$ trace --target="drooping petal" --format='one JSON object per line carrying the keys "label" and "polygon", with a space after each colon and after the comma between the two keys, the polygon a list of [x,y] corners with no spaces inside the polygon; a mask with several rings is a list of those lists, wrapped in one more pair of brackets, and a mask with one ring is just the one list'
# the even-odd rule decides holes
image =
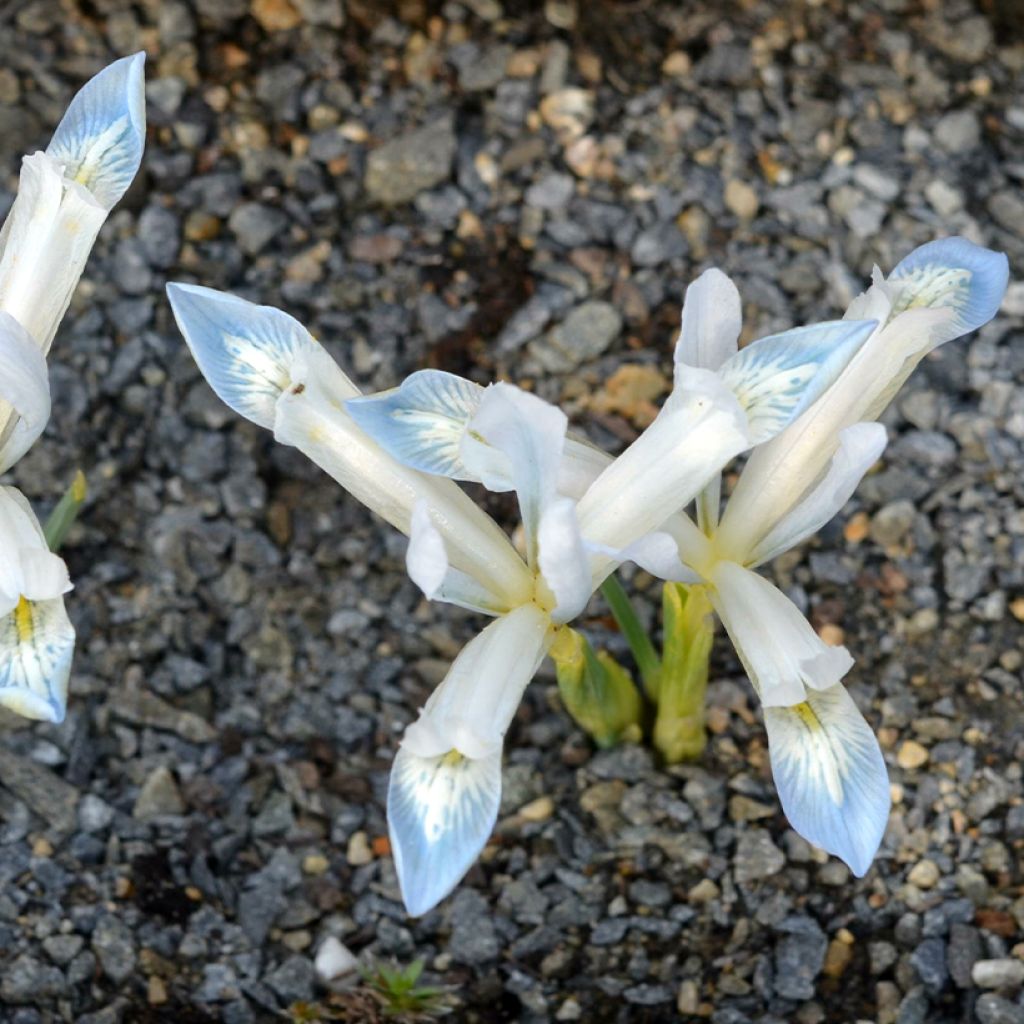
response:
{"label": "drooping petal", "polygon": [[440,756],[453,749],[470,758],[483,758],[498,750],[524,691],[540,664],[552,639],[550,619],[536,604],[527,603],[502,616],[482,630],[459,654],[446,676],[430,696],[418,719],[406,729],[402,744],[420,757]]}
{"label": "drooping petal", "polygon": [[838,447],[822,480],[784,517],[767,534],[750,552],[748,564],[752,567],[771,560],[815,533],[838,513],[850,498],[863,476],[880,457],[886,445],[886,430],[879,423],[860,423],[841,431]]}
{"label": "drooping petal", "polygon": [[767,707],[764,712],[773,774],[784,811],[792,827],[810,842],[843,859],[858,878],[867,872],[884,834],[891,802],[886,768],[876,738],[843,685],[809,692],[804,702],[792,707]]}
{"label": "drooping petal", "polygon": [[[711,371],[690,368],[653,423],[621,455],[604,470],[579,501],[577,512],[585,541],[611,550],[624,550],[640,538],[660,528],[670,516],[686,506],[717,472],[734,456],[747,447],[746,416],[733,395]],[[602,580],[614,563],[609,559],[598,559],[591,571]]]}
{"label": "drooping petal", "polygon": [[17,321],[7,313],[0,312],[0,442],[0,474],[10,468],[31,446],[44,429],[50,413],[50,396],[46,360],[38,345]]}
{"label": "drooping petal", "polygon": [[501,597],[506,608],[528,598],[534,584],[524,564],[498,526],[453,482],[420,473],[397,462],[358,426],[345,409],[345,402],[359,391],[333,360],[299,323],[283,312],[198,286],[173,284],[167,288],[178,324],[208,382],[229,406],[260,425],[273,429],[277,441],[297,447],[360,501],[404,533],[409,533],[413,508],[419,499],[427,501],[435,527],[441,532],[451,565]]}
{"label": "drooping petal", "polygon": [[538,536],[539,566],[545,582],[555,596],[556,604],[551,613],[552,620],[558,624],[570,621],[583,611],[593,591],[589,562],[579,529],[574,502],[567,498],[559,498],[550,503],[541,517]]}
{"label": "drooping petal", "polygon": [[949,328],[947,341],[976,329],[995,317],[1007,287],[1009,270],[1007,256],[984,248],[961,237],[956,236],[930,242],[917,248],[899,263],[888,279],[900,285],[892,309],[893,318],[909,308],[942,308],[952,310],[954,317]]}
{"label": "drooping petal", "polygon": [[498,383],[486,389],[462,442],[463,461],[475,478],[491,489],[505,490],[509,482],[516,490],[527,540],[530,564],[536,565],[537,536],[543,512],[556,496],[567,422],[567,418],[561,410],[537,397],[510,384]]}
{"label": "drooping petal", "polygon": [[717,371],[728,358],[735,355],[742,322],[741,300],[737,289],[729,277],[716,267],[703,272],[687,289],[683,305],[681,331],[675,347],[675,362],[710,370]]}
{"label": "drooping petal", "polygon": [[441,601],[490,615],[498,615],[510,610],[501,593],[484,586],[466,574],[450,567],[441,532],[435,527],[427,501],[420,498],[413,510],[410,527],[410,540],[406,556],[406,566],[410,577],[429,599]]}
{"label": "drooping petal", "polygon": [[753,342],[723,364],[718,372],[723,381],[734,393],[747,414],[752,444],[759,444],[779,433],[831,385],[876,328],[876,321],[832,321],[798,328]]}
{"label": "drooping petal", "polygon": [[827,646],[817,635],[802,614],[784,594],[763,577],[734,563],[723,561],[715,564],[708,575],[710,598],[763,705],[767,707],[796,705],[804,701],[808,690],[826,689],[838,683],[854,664],[846,648]]}
{"label": "drooping petal", "polygon": [[17,607],[20,599],[24,597],[34,602],[57,598],[71,589],[66,565],[60,557],[49,551],[42,530],[34,513],[24,496],[14,487],[0,487],[0,614],[7,614]]}
{"label": "drooping petal", "polygon": [[145,139],[144,53],[140,52],[112,63],[87,82],[72,100],[47,149],[47,154],[63,165],[65,177],[87,189],[100,205],[108,211],[118,202],[134,178],[140,165]]}
{"label": "drooping petal", "polygon": [[75,640],[75,632],[66,613],[62,597],[33,601],[21,597],[14,609],[0,619],[0,705],[28,718],[58,723],[65,717],[69,675]]}
{"label": "drooping petal", "polygon": [[424,914],[450,891],[474,861],[494,825],[500,796],[500,765],[503,739],[524,691],[554,637],[549,618],[533,603],[515,609],[489,625],[462,650],[446,677],[431,696],[417,721],[408,726],[392,771],[388,801],[389,830],[403,897],[411,915]]}
{"label": "drooping petal", "polygon": [[479,407],[485,388],[456,375],[437,370],[422,370],[412,374],[397,388],[379,394],[352,398],[346,404],[346,409],[360,427],[401,463],[424,472],[459,480],[475,479],[462,463],[461,445],[467,426]]}
{"label": "drooping petal", "polygon": [[387,805],[389,837],[404,904],[413,918],[427,913],[454,889],[479,855],[497,820],[501,790],[501,749],[481,759],[470,759],[454,751],[432,757],[419,757],[403,745],[397,753],[390,776]]}

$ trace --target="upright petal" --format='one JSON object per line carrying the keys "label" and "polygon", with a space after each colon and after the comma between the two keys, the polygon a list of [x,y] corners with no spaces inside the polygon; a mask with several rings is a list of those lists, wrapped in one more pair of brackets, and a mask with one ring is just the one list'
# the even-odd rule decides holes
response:
{"label": "upright petal", "polygon": [[501,791],[501,749],[481,759],[470,759],[454,751],[433,757],[419,757],[403,746],[397,753],[390,776],[387,803],[389,837],[404,904],[413,918],[427,913],[452,891],[480,854],[497,820]]}
{"label": "upright petal", "polygon": [[808,690],[820,690],[835,686],[852,667],[853,661],[845,647],[830,647],[821,640],[801,613],[783,593],[757,573],[730,562],[718,562],[709,573],[708,580],[712,585],[709,596],[763,705],[767,707],[795,705],[805,701]]}
{"label": "upright petal", "polygon": [[779,433],[833,383],[878,325],[876,321],[832,321],[798,328],[755,341],[724,362],[718,372],[721,379],[734,393],[747,415],[751,444],[759,444]]}
{"label": "upright petal", "polygon": [[569,622],[583,611],[593,591],[588,555],[585,550],[576,515],[575,503],[567,498],[558,498],[549,505],[542,515],[538,534],[539,565],[544,581],[554,595],[555,605],[550,614],[555,623]]}
{"label": "upright petal", "polygon": [[793,707],[767,707],[764,712],[773,774],[784,811],[792,827],[810,842],[843,859],[858,878],[867,872],[884,834],[891,805],[887,771],[876,738],[842,684],[838,685],[823,690],[809,691],[805,701]]}
{"label": "upright petal", "polygon": [[50,396],[46,360],[38,345],[17,321],[7,313],[0,312],[0,364],[3,368],[0,378],[0,474],[11,467],[31,446],[44,429],[50,413]]}
{"label": "upright petal", "polygon": [[75,631],[69,620],[61,597],[35,601],[21,597],[14,609],[0,619],[0,705],[28,718],[60,723],[65,717],[69,676],[75,640]]}
{"label": "upright petal", "polygon": [[885,282],[878,274],[872,288],[851,307],[858,316],[890,310],[889,320],[870,337],[829,389],[781,434],[754,450],[726,507],[719,534],[731,551],[749,550],[796,504],[823,473],[838,444],[839,432],[853,424],[877,419],[921,359],[937,345],[981,324],[995,313],[1005,290],[1008,272],[1005,256],[979,247],[962,239],[948,239],[923,246],[909,255]]}
{"label": "upright petal", "polygon": [[468,424],[477,411],[485,388],[468,380],[440,370],[422,370],[412,374],[397,388],[377,394],[349,399],[345,407],[357,424],[390,454],[403,464],[421,471],[458,480],[475,479],[462,463],[461,444]]}
{"label": "upright petal", "polygon": [[524,564],[498,526],[454,482],[425,475],[400,464],[359,427],[344,408],[346,400],[358,394],[358,389],[300,324],[283,312],[197,286],[172,284],[167,289],[177,322],[207,380],[227,404],[254,422],[273,429],[278,441],[297,447],[360,501],[403,532],[409,533],[413,506],[422,498],[429,506],[434,526],[441,532],[450,564],[502,598],[506,608],[528,598],[534,584]]}
{"label": "upright petal", "polygon": [[567,422],[562,411],[539,398],[510,384],[498,383],[486,389],[462,442],[462,460],[474,476],[491,490],[505,490],[510,483],[516,490],[528,545],[530,564],[536,565],[538,532],[543,513],[556,496]]}
{"label": "upright petal", "polygon": [[675,349],[675,362],[715,371],[730,357],[735,355],[742,323],[741,300],[737,289],[729,277],[717,268],[710,268],[687,288],[683,307],[681,330]]}
{"label": "upright petal", "polygon": [[557,489],[560,494],[578,501],[594,481],[606,468],[614,458],[602,449],[569,431],[566,436],[562,459],[559,471]]}
{"label": "upright petal", "polygon": [[861,423],[847,428],[840,433],[839,445],[823,478],[787,515],[783,517],[749,553],[747,564],[752,567],[771,560],[815,533],[836,515],[850,498],[863,476],[880,457],[886,445],[886,430],[879,423]]}
{"label": "upright petal", "polygon": [[107,212],[118,202],[134,178],[140,165],[145,139],[144,52],[111,63],[85,84],[72,100],[47,149],[47,154],[62,165],[64,177],[85,187]]}
{"label": "upright petal", "polygon": [[0,234],[0,308],[17,319],[43,350],[47,352],[83,271],[93,244],[107,213],[83,187],[62,178],[60,165],[48,155],[39,151],[23,160],[18,194]]}
{"label": "upright petal", "polygon": [[[732,457],[747,448],[746,417],[733,395],[710,370],[689,369],[684,383],[676,388],[654,422],[621,455],[605,469],[581,498],[577,512],[585,541],[604,549],[621,550],[662,526],[668,518],[686,506],[706,484]],[[615,563],[608,557],[591,566],[596,578],[602,579]]]}

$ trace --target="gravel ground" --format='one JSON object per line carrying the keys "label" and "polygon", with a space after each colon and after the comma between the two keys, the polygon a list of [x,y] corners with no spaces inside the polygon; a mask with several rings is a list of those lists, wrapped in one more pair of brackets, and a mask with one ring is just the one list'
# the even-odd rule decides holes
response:
{"label": "gravel ground", "polygon": [[[44,510],[81,465],[92,493],[65,551],[77,587],[67,605],[80,635],[67,721],[59,728],[0,717],[0,1020],[14,1023],[272,1021],[293,1004],[329,998],[313,970],[316,949],[334,935],[366,964],[425,958],[427,979],[450,987],[455,1019],[468,1021],[1024,1023],[1024,735],[1021,702],[1024,581],[1024,284],[1013,285],[998,320],[926,361],[886,417],[891,447],[839,521],[774,566],[775,579],[858,657],[849,688],[880,733],[895,795],[890,829],[873,869],[860,881],[788,830],[772,787],[760,714],[727,643],[717,647],[708,754],[699,764],[662,771],[639,747],[595,754],[559,707],[550,668],[532,686],[507,744],[504,804],[496,836],[455,896],[418,922],[404,916],[385,839],[384,790],[398,735],[478,620],[424,601],[402,574],[404,541],[344,496],[319,470],[221,406],[199,377],[162,298],[165,279],[193,279],[283,307],[307,323],[366,389],[388,387],[419,366],[515,380],[564,405],[578,427],[613,449],[635,437],[667,386],[683,286],[711,263],[735,275],[745,301],[746,337],[838,314],[870,273],[938,234],[957,232],[1008,252],[1017,277],[1024,268],[1024,22],[1015,3],[932,0],[701,3],[654,0],[397,2],[378,0],[41,0],[0,4],[0,209],[9,202],[21,153],[44,144],[74,88],[113,56],[147,49],[150,132],[143,172],[104,230],[53,351],[54,420],[12,478]],[[597,599],[584,623],[594,641],[625,651]],[[490,507],[511,524],[514,507],[499,497]]]}

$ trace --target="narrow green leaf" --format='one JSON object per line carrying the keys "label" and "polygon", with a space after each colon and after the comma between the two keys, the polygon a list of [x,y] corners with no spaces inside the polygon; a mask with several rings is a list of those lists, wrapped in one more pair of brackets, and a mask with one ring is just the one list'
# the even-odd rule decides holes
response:
{"label": "narrow green leaf", "polygon": [[611,575],[602,584],[600,589],[623,635],[626,639],[640,672],[646,694],[652,701],[656,700],[660,667],[660,661],[654,646],[638,617],[626,592],[615,576]]}
{"label": "narrow green leaf", "polygon": [[87,486],[84,474],[78,469],[70,486],[53,509],[44,526],[44,535],[48,546],[52,552],[57,552],[62,544],[75,520],[79,510],[87,497]]}

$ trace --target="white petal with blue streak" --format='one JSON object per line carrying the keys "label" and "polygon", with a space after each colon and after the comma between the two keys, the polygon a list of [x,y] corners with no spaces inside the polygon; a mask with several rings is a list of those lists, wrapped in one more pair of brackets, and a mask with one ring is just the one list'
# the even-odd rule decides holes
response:
{"label": "white petal with blue streak", "polygon": [[892,311],[893,317],[906,309],[927,308],[945,308],[954,311],[954,319],[942,341],[949,340],[976,329],[990,320],[997,313],[1007,286],[1009,269],[1006,255],[981,247],[961,237],[951,237],[927,243],[917,248],[898,264],[889,277],[889,281],[899,284]]}
{"label": "white petal with blue streak", "polygon": [[170,283],[167,292],[176,321],[198,365],[215,392],[230,408],[259,425],[270,429],[274,428],[277,400],[291,384],[296,365],[306,369],[309,354],[320,349],[318,344],[298,321],[278,309],[258,305],[229,294],[190,284]]}
{"label": "white petal with blue streak", "polygon": [[75,640],[75,632],[66,613],[63,600],[59,597],[40,601],[30,601],[22,596],[14,609],[0,620],[0,705],[28,718],[58,723],[65,717],[69,676]]}
{"label": "white petal with blue streak", "polygon": [[145,139],[144,53],[140,52],[112,63],[87,82],[72,100],[46,151],[64,167],[64,177],[86,188],[99,204],[109,211],[120,199],[134,178],[140,165]]}
{"label": "white petal with blue streak", "polygon": [[858,878],[867,872],[884,835],[890,807],[889,784],[885,765],[875,736],[842,684],[826,690],[808,692],[806,701],[795,707],[771,707],[764,709],[772,771],[785,814],[793,828],[808,841],[843,859]]}
{"label": "white petal with blue streak", "polygon": [[475,479],[462,463],[461,443],[468,424],[477,411],[484,388],[456,375],[436,370],[422,370],[412,374],[397,388],[379,394],[351,399],[346,404],[346,409],[358,425],[391,455],[406,466],[428,473],[459,480]]}
{"label": "white petal with blue streak", "polygon": [[479,855],[497,820],[501,791],[501,750],[481,759],[470,759],[454,751],[433,758],[419,757],[402,746],[396,756],[390,777],[387,807],[390,840],[403,900],[409,914],[415,917],[427,913],[454,889]]}
{"label": "white petal with blue streak", "polygon": [[752,444],[760,444],[780,432],[832,384],[878,325],[876,321],[832,321],[798,328],[755,341],[723,364],[718,372],[722,380],[734,393],[747,414]]}

